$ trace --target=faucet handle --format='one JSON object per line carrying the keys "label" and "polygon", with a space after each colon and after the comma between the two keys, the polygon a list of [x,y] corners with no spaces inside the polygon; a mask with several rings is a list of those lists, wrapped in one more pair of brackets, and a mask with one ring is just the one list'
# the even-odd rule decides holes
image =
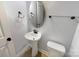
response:
{"label": "faucet handle", "polygon": [[36,35],[38,32],[38,31],[34,29],[33,31]]}

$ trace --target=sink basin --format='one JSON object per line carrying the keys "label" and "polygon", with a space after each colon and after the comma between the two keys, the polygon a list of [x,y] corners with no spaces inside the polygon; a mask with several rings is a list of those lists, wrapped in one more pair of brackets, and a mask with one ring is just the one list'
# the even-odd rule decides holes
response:
{"label": "sink basin", "polygon": [[37,34],[33,32],[30,32],[25,34],[25,38],[28,40],[37,41],[41,38],[41,33],[38,32]]}
{"label": "sink basin", "polygon": [[26,39],[26,41],[27,39],[30,46],[32,49],[32,57],[36,56],[38,52],[38,41],[39,41],[41,37],[41,33],[40,32],[36,32],[35,30],[35,32],[33,31],[28,33],[27,32],[24,36]]}

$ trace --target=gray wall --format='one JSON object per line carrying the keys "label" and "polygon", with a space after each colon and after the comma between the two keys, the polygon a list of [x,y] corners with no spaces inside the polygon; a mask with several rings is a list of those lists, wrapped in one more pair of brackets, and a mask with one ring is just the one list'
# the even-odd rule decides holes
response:
{"label": "gray wall", "polygon": [[48,16],[50,15],[65,16],[78,16],[79,14],[79,10],[78,5],[79,7],[79,2],[43,2],[45,7],[46,15],[46,19],[45,17],[46,21],[44,25],[41,29],[40,31],[43,32],[42,35],[42,40],[40,40],[39,45],[39,47],[45,50],[47,50],[46,44],[48,40],[49,41],[50,40],[55,41],[62,44],[66,47],[66,51],[68,51],[72,40],[73,38],[74,33],[77,25],[76,21],[73,21],[69,19],[71,18],[61,17],[52,17],[52,19],[49,19]]}
{"label": "gray wall", "polygon": [[[65,46],[67,51],[69,50],[70,45],[73,38],[74,33],[77,25],[76,21],[73,21],[69,19],[71,18],[63,17],[53,17],[50,19],[47,17],[50,15],[65,16],[73,16],[71,15],[76,16],[78,16],[79,14],[79,10],[78,5],[79,7],[79,2],[43,2],[45,7],[45,11],[46,13],[44,25],[40,28],[37,29],[42,33],[42,37],[40,41],[39,42],[39,48],[42,49],[47,50],[47,41],[49,41],[49,40],[57,42],[64,45]],[[29,26],[31,25],[29,21],[28,22],[26,21],[30,19],[26,18],[28,17],[28,13],[29,3],[31,2],[7,2],[6,4],[5,2],[5,7],[9,20],[8,18],[9,22],[10,26],[9,25],[12,34],[12,38],[13,38],[15,45],[17,53],[18,52],[21,50],[24,45],[28,44],[29,43],[25,40],[24,35],[25,33],[34,29],[34,28],[33,26]],[[18,9],[21,10],[22,10],[22,11],[26,16],[23,21],[19,23],[16,21],[17,17],[16,18]]]}

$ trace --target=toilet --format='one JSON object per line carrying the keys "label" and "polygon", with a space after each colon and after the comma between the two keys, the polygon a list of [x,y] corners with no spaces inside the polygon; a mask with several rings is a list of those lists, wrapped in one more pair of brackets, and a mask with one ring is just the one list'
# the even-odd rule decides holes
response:
{"label": "toilet", "polygon": [[63,57],[65,53],[65,47],[64,46],[54,42],[50,41],[47,42],[48,52],[48,56],[51,57]]}

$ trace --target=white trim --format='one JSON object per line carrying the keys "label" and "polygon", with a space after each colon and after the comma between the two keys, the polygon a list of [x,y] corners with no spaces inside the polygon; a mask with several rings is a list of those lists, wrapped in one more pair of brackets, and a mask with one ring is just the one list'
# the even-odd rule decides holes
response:
{"label": "white trim", "polygon": [[41,52],[41,53],[46,55],[47,56],[48,56],[48,52],[46,50],[40,49],[39,48],[39,52]]}
{"label": "white trim", "polygon": [[20,51],[17,55],[17,57],[20,57],[27,51],[31,48],[29,45],[27,45],[21,50],[23,51]]}

